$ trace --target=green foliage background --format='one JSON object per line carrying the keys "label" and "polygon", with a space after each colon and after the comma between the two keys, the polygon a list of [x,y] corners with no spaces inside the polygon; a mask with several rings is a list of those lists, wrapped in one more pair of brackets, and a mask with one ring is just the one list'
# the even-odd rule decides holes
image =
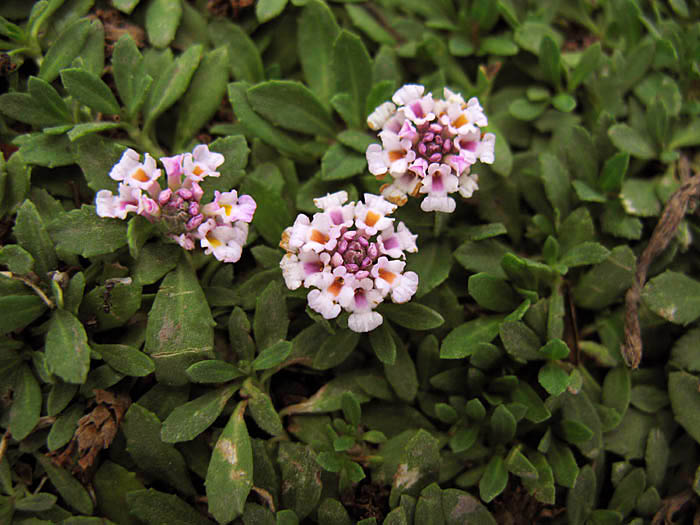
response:
{"label": "green foliage background", "polygon": [[[698,255],[700,227],[693,203],[650,268],[638,310],[644,351],[639,369],[628,369],[620,352],[624,337],[624,295],[634,281],[636,263],[671,196],[697,171],[700,140],[700,8],[695,0],[472,0],[324,2],[320,0],[259,0],[253,3],[194,0],[5,0],[0,7],[1,94],[0,99],[0,266],[0,374],[1,404],[0,521],[22,524],[161,523],[327,524],[648,523],[661,523],[679,510],[688,523],[698,506],[700,419],[700,268]],[[395,214],[419,235],[419,252],[408,257],[408,268],[421,276],[418,292],[408,305],[383,304],[384,325],[366,336],[350,332],[343,317],[329,324],[306,308],[305,291],[288,292],[281,278],[279,236],[299,212],[314,213],[313,197],[345,188],[353,199],[380,186],[367,172],[364,151],[376,139],[366,128],[365,117],[404,83],[421,83],[438,96],[444,86],[480,99],[496,137],[496,163],[478,167],[481,189],[451,215],[422,213],[413,201]],[[163,241],[141,216],[122,221],[95,216],[94,192],[117,187],[107,174],[127,146],[157,156],[185,151],[201,141],[226,156],[221,177],[204,184],[207,195],[236,188],[259,203],[243,259],[234,266]],[[83,468],[54,462],[98,406],[108,407],[115,438]],[[121,396],[125,413],[95,400],[97,389]]]}

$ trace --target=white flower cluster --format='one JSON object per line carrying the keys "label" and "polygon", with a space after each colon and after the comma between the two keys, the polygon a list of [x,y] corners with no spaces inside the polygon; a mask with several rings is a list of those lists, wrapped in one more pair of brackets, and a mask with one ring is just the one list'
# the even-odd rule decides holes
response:
{"label": "white flower cluster", "polygon": [[421,208],[425,211],[453,212],[457,204],[448,194],[458,191],[463,197],[468,198],[478,189],[478,176],[470,173],[470,167],[479,160],[490,165],[494,160],[495,135],[491,133],[482,133],[480,128],[487,126],[487,119],[477,98],[473,97],[466,103],[461,95],[444,88],[444,99],[434,99],[431,93],[424,95],[425,86],[408,84],[402,87],[392,96],[392,102],[382,103],[368,118],[368,126],[374,130],[382,130],[377,133],[383,144],[372,144],[367,148],[366,155],[370,173],[381,179],[388,173],[394,180],[382,187],[382,195],[388,200],[400,206],[407,202],[408,195],[415,196],[426,194],[421,203]]}
{"label": "white flower cluster", "polygon": [[393,218],[388,217],[397,207],[378,195],[364,194],[365,202],[348,202],[347,192],[341,191],[314,200],[315,205],[323,211],[314,214],[311,220],[305,214],[299,214],[293,225],[284,231],[280,245],[287,251],[280,264],[287,287],[293,290],[302,286],[312,288],[307,297],[309,307],[327,319],[336,318],[343,309],[349,312],[348,327],[355,332],[368,332],[379,326],[383,320],[381,315],[373,309],[389,295],[394,303],[404,303],[410,300],[419,285],[416,272],[404,271],[405,252],[417,252],[416,235],[412,234],[401,221],[395,229]]}
{"label": "white flower cluster", "polygon": [[158,221],[169,237],[188,250],[193,250],[197,240],[208,255],[212,254],[218,259],[225,262],[235,262],[239,260],[248,234],[248,225],[251,221],[256,208],[256,202],[248,195],[238,196],[236,191],[215,192],[215,200],[203,206],[200,201],[204,193],[199,183],[206,177],[217,177],[221,174],[215,170],[224,162],[224,155],[210,151],[207,145],[197,145],[192,152],[160,159],[166,171],[168,188],[162,189],[158,180],[162,173],[156,166],[156,160],[146,153],[143,163],[135,150],[127,149],[109,174],[111,178],[120,182],[117,196],[106,190],[100,190],[96,196],[96,211],[99,216],[123,219],[131,212],[141,215],[153,222]]}

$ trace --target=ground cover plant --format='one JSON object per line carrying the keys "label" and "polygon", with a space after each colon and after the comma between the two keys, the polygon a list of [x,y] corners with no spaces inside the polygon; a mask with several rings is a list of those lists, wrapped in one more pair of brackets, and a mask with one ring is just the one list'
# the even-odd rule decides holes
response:
{"label": "ground cover plant", "polygon": [[700,516],[700,277],[698,201],[700,158],[700,8],[694,0],[393,0],[334,2],[312,0],[5,0],[0,6],[0,368],[0,523],[133,524],[552,524],[691,523]]}

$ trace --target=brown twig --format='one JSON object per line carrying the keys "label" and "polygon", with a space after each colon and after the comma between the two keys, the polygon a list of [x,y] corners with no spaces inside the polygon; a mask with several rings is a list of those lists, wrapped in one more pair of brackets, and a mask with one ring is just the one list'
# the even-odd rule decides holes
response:
{"label": "brown twig", "polygon": [[642,342],[638,314],[638,308],[649,267],[655,258],[664,251],[675,234],[680,222],[685,214],[691,199],[700,194],[700,173],[690,177],[690,165],[686,156],[682,156],[679,162],[679,169],[682,185],[669,199],[647,245],[638,260],[634,283],[626,294],[625,329],[625,341],[622,346],[621,351],[628,366],[637,369],[642,358]]}

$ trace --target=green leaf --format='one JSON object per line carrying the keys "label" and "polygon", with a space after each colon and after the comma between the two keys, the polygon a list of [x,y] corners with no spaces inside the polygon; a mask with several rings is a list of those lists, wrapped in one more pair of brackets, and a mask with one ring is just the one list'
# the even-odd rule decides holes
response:
{"label": "green leaf", "polygon": [[128,15],[133,11],[138,4],[139,4],[140,0],[112,0],[112,4],[115,8],[124,13]]}
{"label": "green leaf", "polygon": [[341,409],[341,401],[344,393],[350,391],[356,396],[361,403],[368,401],[369,397],[359,385],[355,375],[346,374],[338,376],[323,386],[312,396],[305,401],[298,404],[289,406],[280,411],[281,416],[293,414],[310,413],[320,413],[329,412]]}
{"label": "green leaf", "polygon": [[398,344],[397,349],[396,358],[393,364],[384,364],[384,369],[385,375],[399,399],[411,403],[417,394],[419,385],[416,368],[412,358],[405,346]]}
{"label": "green leaf", "polygon": [[46,359],[50,371],[69,383],[81,384],[85,382],[90,366],[90,347],[88,346],[87,335],[82,324],[74,315],[67,311],[59,309],[54,312],[46,338]]}
{"label": "green leaf", "polygon": [[564,93],[556,94],[552,99],[552,105],[558,110],[565,113],[569,113],[575,109],[577,105],[576,99],[572,96]]}
{"label": "green leaf", "polygon": [[254,420],[258,426],[266,432],[274,436],[280,436],[285,433],[280,416],[279,416],[269,395],[262,391],[247,384],[245,388],[250,393],[248,408]]}
{"label": "green leaf", "polygon": [[327,111],[313,93],[301,83],[287,80],[274,80],[259,84],[249,89],[247,93],[248,99],[253,109],[273,124],[283,128],[313,135],[322,135],[331,137],[335,135],[334,125]]}
{"label": "green leaf", "polygon": [[596,242],[584,242],[573,247],[564,254],[559,260],[560,263],[570,268],[572,267],[595,264],[601,263],[609,257],[611,252],[607,248]]}
{"label": "green leaf", "polygon": [[414,330],[429,330],[437,328],[444,324],[444,319],[439,313],[432,309],[419,303],[410,302],[405,304],[399,304],[385,303],[380,306],[378,310],[380,313],[384,314],[393,322],[398,325]]}
{"label": "green leaf", "polygon": [[185,461],[180,453],[173,445],[165,443],[161,440],[161,423],[155,414],[137,403],[133,403],[124,417],[121,427],[126,439],[126,450],[142,471],[154,477],[167,483],[185,495],[194,495],[195,491],[190,480]]}
{"label": "green leaf", "polygon": [[[39,102],[33,97],[26,93],[21,93],[13,92],[0,95],[0,112],[15,120],[40,127],[64,124],[70,120],[61,115],[55,115],[52,107]],[[31,77],[32,81],[36,77]]]}
{"label": "green leaf", "polygon": [[699,417],[700,401],[698,397],[698,377],[685,372],[671,372],[669,375],[669,384],[668,389],[671,402],[671,407],[676,421],[694,438],[696,442],[700,442],[700,421]]}
{"label": "green leaf", "polygon": [[34,133],[22,135],[15,139],[15,143],[20,146],[20,154],[22,158],[26,163],[51,168],[65,166],[72,164],[75,162],[71,149],[71,142],[65,133],[69,127],[61,130],[59,135],[53,135],[45,133]]}
{"label": "green leaf", "polygon": [[161,439],[166,443],[175,443],[192,440],[212,425],[221,413],[229,399],[239,389],[237,384],[222,387],[216,390],[207,393],[174,409],[163,423],[161,430]]}
{"label": "green leaf", "polygon": [[558,45],[550,35],[545,35],[542,39],[539,48],[539,54],[538,56],[540,68],[542,71],[546,80],[558,90],[561,82],[561,59]]}
{"label": "green leaf", "polygon": [[90,515],[93,511],[93,503],[88,492],[83,486],[69,471],[55,466],[48,457],[38,454],[34,456],[44,469],[49,479],[66,503],[73,509],[82,514]]}
{"label": "green leaf", "polygon": [[315,460],[315,453],[310,447],[297,443],[285,441],[280,443],[277,460],[282,474],[282,483],[285,488],[281,495],[282,505],[294,511],[300,520],[304,520],[316,507],[320,499],[322,490],[321,473],[321,468]]}
{"label": "green leaf", "polygon": [[570,91],[574,91],[591,73],[597,69],[602,57],[601,44],[600,42],[596,42],[585,49],[578,63],[571,73],[569,80]]}
{"label": "green leaf", "polygon": [[518,321],[505,321],[500,326],[499,334],[505,348],[512,358],[519,362],[523,362],[542,359],[543,355],[539,351],[541,344],[539,336],[533,330],[523,323]]}
{"label": "green leaf", "polygon": [[119,128],[122,125],[117,122],[90,122],[75,125],[67,134],[70,141],[73,142],[88,135],[102,131]]}
{"label": "green leaf", "polygon": [[527,406],[528,410],[524,418],[535,423],[540,423],[549,419],[551,413],[540,397],[531,386],[521,380],[516,388],[511,394],[514,402]]}
{"label": "green leaf", "polygon": [[659,428],[654,428],[649,433],[646,444],[645,455],[645,462],[648,485],[653,486],[658,488],[662,486],[667,473],[668,463],[671,451],[666,437],[663,431]]}
{"label": "green leaf", "polygon": [[141,251],[135,263],[132,267],[132,275],[135,282],[141,285],[153,284],[175,267],[181,254],[181,248],[173,244],[166,244],[159,242],[152,242],[145,245]]}
{"label": "green leaf", "polygon": [[668,270],[662,274],[653,278],[647,283],[642,292],[642,298],[645,304],[655,313],[672,323],[686,325],[692,322],[700,316],[700,282],[681,273]]}
{"label": "green leaf", "polygon": [[268,22],[281,14],[287,4],[287,0],[259,0],[256,4],[255,8],[256,16],[259,22],[262,23]]}
{"label": "green leaf", "polygon": [[643,468],[636,468],[629,473],[617,486],[609,502],[609,507],[621,513],[623,517],[629,514],[634,508],[646,485],[646,477]]}
{"label": "green leaf", "polygon": [[58,77],[60,71],[71,64],[73,60],[80,52],[88,36],[91,24],[89,18],[80,18],[67,27],[49,49],[44,57],[39,70],[39,78],[50,83]]}
{"label": "green leaf", "polygon": [[360,334],[346,329],[336,333],[322,342],[318,351],[313,360],[312,367],[319,370],[326,370],[334,367],[344,362],[360,341]]}
{"label": "green leaf", "polygon": [[531,479],[536,480],[539,476],[537,469],[527,458],[521,451],[523,445],[516,445],[510,451],[505,460],[505,465],[508,471],[522,478]]}
{"label": "green leaf", "polygon": [[544,455],[538,452],[528,454],[531,463],[537,468],[538,476],[536,480],[524,478],[522,482],[529,492],[536,500],[546,504],[553,504],[555,500],[555,495],[554,480],[552,470]]}
{"label": "green leaf", "polygon": [[228,58],[233,77],[237,80],[246,82],[257,83],[263,81],[265,77],[263,63],[257,46],[240,25],[221,20],[218,20],[209,25],[210,37],[213,42],[222,43],[228,45]]}
{"label": "green leaf", "polygon": [[605,163],[599,179],[600,188],[604,191],[609,191],[614,192],[620,190],[629,165],[630,153],[622,152],[618,152],[618,153],[609,158]]}
{"label": "green leaf", "polygon": [[288,208],[285,200],[276,192],[272,190],[260,180],[249,176],[246,178],[241,186],[240,192],[251,196],[257,204],[256,212],[253,218],[252,224],[268,244],[275,246],[279,244],[283,231],[293,222],[293,218]]}
{"label": "green leaf", "polygon": [[41,316],[46,309],[46,305],[42,299],[35,295],[9,295],[0,297],[0,310],[3,314],[0,318],[0,332],[5,334],[22,329]]}
{"label": "green leaf", "polygon": [[471,355],[474,351],[479,343],[489,343],[499,334],[499,327],[502,320],[500,317],[481,317],[462,324],[450,331],[443,341],[440,350],[440,359],[459,359]]}
{"label": "green leaf", "polygon": [[282,340],[286,337],[289,324],[289,317],[287,311],[285,290],[282,284],[277,281],[272,281],[257,298],[253,327],[255,339],[258,348],[263,350]]}
{"label": "green leaf", "polygon": [[102,344],[100,345],[94,345],[94,349],[98,351],[104,360],[113,368],[119,372],[129,376],[138,377],[142,377],[152,373],[155,369],[155,364],[151,358],[136,348],[127,345],[117,344]]}
{"label": "green leaf", "polygon": [[51,416],[55,416],[65,409],[76,394],[78,387],[75,385],[58,380],[52,385],[47,398],[47,415]]}
{"label": "green leaf", "polygon": [[20,441],[26,438],[32,431],[38,423],[41,412],[42,396],[39,384],[36,379],[29,366],[23,365],[19,367],[16,373],[13,390],[13,400],[9,412],[9,429],[12,433],[13,439]]}
{"label": "green leaf", "polygon": [[557,396],[565,391],[569,383],[569,375],[559,366],[553,362],[547,362],[539,371],[538,376],[538,380],[540,384],[550,395]]}
{"label": "green leaf", "polygon": [[334,93],[349,93],[351,105],[355,109],[351,113],[353,118],[349,119],[348,124],[360,129],[364,129],[366,118],[366,106],[367,98],[372,86],[372,63],[366,48],[359,37],[343,29],[335,41],[333,47],[333,56],[331,66],[333,70],[336,84]]}
{"label": "green leaf", "polygon": [[496,497],[505,489],[508,479],[508,472],[501,456],[494,455],[490,460],[479,483],[479,492],[482,501],[488,503]]}
{"label": "green leaf", "polygon": [[186,91],[201,59],[203,49],[201,45],[194,45],[181,54],[158,78],[152,87],[144,110],[145,118],[144,129],[150,129],[158,117],[178,100]]}
{"label": "green leaf", "polygon": [[13,231],[19,245],[29,253],[34,258],[36,274],[45,279],[47,277],[47,273],[56,269],[58,264],[53,244],[47,232],[42,219],[35,205],[27,199],[18,210]]}
{"label": "green leaf", "polygon": [[367,162],[363,156],[358,155],[342,145],[337,143],[329,148],[323,156],[321,165],[322,169],[321,174],[321,180],[327,181],[340,180],[348,178],[362,173],[365,169]]}
{"label": "green leaf", "polygon": [[124,147],[110,139],[95,135],[88,135],[77,140],[71,144],[74,160],[80,167],[89,187],[96,192],[102,189],[107,189],[117,194],[118,183],[109,177],[110,170],[120,159],[124,151]]}
{"label": "green leaf", "polygon": [[77,254],[87,257],[91,257],[114,252],[127,244],[127,224],[118,219],[100,218],[96,213],[94,205],[84,205],[79,209],[73,210],[60,216],[49,224],[48,229],[50,234],[58,249],[68,253]]}
{"label": "green leaf", "polygon": [[84,406],[80,403],[74,403],[71,407],[66,410],[56,418],[56,420],[52,426],[47,439],[47,447],[50,451],[54,451],[69,443],[73,437],[78,424],[79,419],[84,415]]}
{"label": "green leaf", "polygon": [[[518,54],[518,47],[508,36],[494,35],[490,35],[481,40],[479,48],[479,54],[495,55],[500,56],[512,56]],[[461,53],[458,56],[474,48],[470,41],[466,41],[467,47],[460,46]],[[450,42],[452,49],[454,46],[452,39]]]}
{"label": "green leaf", "polygon": [[569,349],[566,343],[560,339],[550,339],[546,344],[539,349],[539,353],[544,356],[548,359],[553,360],[558,360],[565,359],[569,354]]}
{"label": "green leaf", "polygon": [[297,41],[299,58],[306,81],[323,103],[328,103],[335,91],[334,69],[331,65],[334,54],[334,44],[340,31],[339,27],[331,10],[326,3],[318,0],[309,0],[298,20]]}
{"label": "green leaf", "polygon": [[69,94],[77,100],[98,112],[110,114],[118,114],[121,109],[114,95],[108,86],[96,75],[84,70],[77,68],[63,69],[60,74],[62,82]]}
{"label": "green leaf", "polygon": [[385,44],[388,46],[396,46],[396,41],[389,31],[383,27],[381,23],[366,9],[362,6],[346,3],[345,8],[354,26],[361,30],[371,39],[380,44]]}
{"label": "green leaf", "polygon": [[514,438],[516,430],[517,422],[512,413],[503,405],[498,405],[491,416],[490,422],[490,442],[494,443],[503,444],[510,442]]}
{"label": "green leaf", "polygon": [[[292,351],[292,343],[285,341],[279,341],[263,349],[258,356],[253,360],[252,364],[253,370],[267,370],[275,367],[284,362]],[[256,321],[258,316],[256,313]]]}
{"label": "green leaf", "polygon": [[16,510],[26,512],[42,512],[51,509],[57,501],[57,497],[52,494],[44,493],[39,493],[35,494],[29,495],[17,500],[14,506]]}
{"label": "green leaf", "polygon": [[561,218],[568,216],[571,202],[570,189],[570,177],[567,169],[559,160],[556,156],[550,153],[543,153],[538,156],[540,165],[541,175],[546,195],[555,210],[559,212]]}
{"label": "green leaf", "polygon": [[441,242],[433,241],[421,245],[420,250],[416,253],[408,254],[407,259],[407,268],[417,273],[419,277],[419,285],[416,294],[416,298],[421,298],[441,284],[447,279],[452,266],[451,249],[447,242]]}
{"label": "green leaf", "polygon": [[574,488],[579,473],[579,469],[576,463],[573,453],[569,447],[555,439],[552,443],[547,454],[547,458],[552,468],[557,484],[570,488]]}
{"label": "green leaf", "polygon": [[519,301],[517,296],[506,280],[494,276],[487,273],[482,272],[470,276],[468,282],[468,289],[469,293],[479,305],[490,310],[498,312],[507,312],[511,311],[518,305]]}
{"label": "green leaf", "polygon": [[518,98],[509,104],[508,109],[511,116],[519,120],[526,121],[530,121],[535,119],[541,115],[548,106],[548,102],[531,102],[524,98]]}
{"label": "green leaf", "polygon": [[234,109],[235,115],[244,127],[252,136],[257,137],[266,143],[276,148],[281,152],[295,159],[306,158],[306,156],[302,156],[300,152],[302,146],[300,142],[293,138],[288,134],[278,129],[253,111],[249,103],[246,93],[249,85],[241,82],[239,82],[229,84],[228,91],[229,99]]}
{"label": "green leaf", "polygon": [[203,360],[192,365],[185,371],[190,380],[197,383],[222,383],[230,381],[244,375],[240,370],[233,365],[227,362],[219,360]]}
{"label": "green leaf", "polygon": [[640,159],[651,159],[656,157],[657,153],[653,145],[643,136],[636,130],[628,125],[624,124],[616,124],[610,127],[608,131],[608,135],[615,146],[620,150]]}
{"label": "green leaf", "polygon": [[222,99],[226,92],[228,80],[228,73],[227,69],[228,59],[226,47],[219,47],[204,55],[178,108],[179,115],[175,130],[174,151],[181,151],[194,139],[198,131],[209,122],[219,108]]}
{"label": "green leaf", "polygon": [[591,309],[601,309],[611,304],[625,291],[630,287],[633,281],[636,264],[635,255],[626,244],[613,249],[609,257],[604,261],[596,265],[583,276],[574,290],[574,300],[579,307]]}
{"label": "green leaf", "polygon": [[473,272],[483,272],[488,273],[497,277],[505,278],[506,276],[500,264],[501,259],[508,250],[505,245],[491,239],[487,239],[482,241],[468,241],[459,246],[454,253],[454,258],[466,269]]}
{"label": "green leaf", "polygon": [[207,519],[198,511],[173,494],[169,494],[152,489],[131,491],[126,494],[129,510],[132,515],[136,516],[150,524],[161,523],[167,523],[173,525],[212,525],[211,521]]}
{"label": "green leaf", "polygon": [[146,73],[144,61],[134,40],[129,33],[125,33],[114,46],[112,61],[113,76],[118,92],[126,110],[127,115],[134,116],[144,103],[153,79]]}
{"label": "green leaf", "polygon": [[[419,429],[413,434],[403,446],[398,457],[398,464],[392,482],[392,489],[390,500],[398,502],[399,496],[404,495],[416,496],[427,486],[437,481],[438,472],[440,460],[438,440],[425,430]],[[387,446],[393,441],[391,440],[383,446]]]}
{"label": "green leaf", "polygon": [[586,465],[581,468],[574,485],[568,492],[566,503],[567,513],[567,517],[571,525],[584,525],[586,519],[595,506],[596,494],[596,479],[594,471],[590,465]]}
{"label": "green leaf", "polygon": [[184,371],[193,363],[212,356],[214,336],[213,331],[214,321],[197,277],[188,259],[183,257],[175,270],[169,273],[162,282],[148,316],[146,335],[145,351],[152,356],[156,364],[156,376],[159,382],[174,385],[182,385],[189,381]]}
{"label": "green leaf", "polygon": [[[104,515],[116,523],[122,523],[126,525],[133,525],[134,520],[129,514],[129,505],[127,501],[128,494],[145,489],[143,485],[138,479],[135,473],[131,472],[119,465],[108,460],[103,460],[96,472],[93,479],[93,484],[97,502],[97,506]],[[177,523],[172,520],[165,520],[169,523]],[[145,514],[138,513],[144,518]],[[173,504],[168,507],[173,509]],[[180,516],[185,515],[181,512]]]}
{"label": "green leaf", "polygon": [[182,5],[180,0],[149,0],[145,13],[145,26],[149,41],[154,47],[161,48],[168,46],[174,38],[182,17],[183,10]]}
{"label": "green leaf", "polygon": [[380,361],[385,364],[390,365],[395,363],[397,348],[388,323],[385,322],[369,333],[369,340],[375,354]]}
{"label": "green leaf", "polygon": [[657,216],[662,208],[656,193],[656,184],[652,181],[636,179],[629,179],[624,182],[620,194],[620,201],[626,213],[633,216],[648,217]]}

